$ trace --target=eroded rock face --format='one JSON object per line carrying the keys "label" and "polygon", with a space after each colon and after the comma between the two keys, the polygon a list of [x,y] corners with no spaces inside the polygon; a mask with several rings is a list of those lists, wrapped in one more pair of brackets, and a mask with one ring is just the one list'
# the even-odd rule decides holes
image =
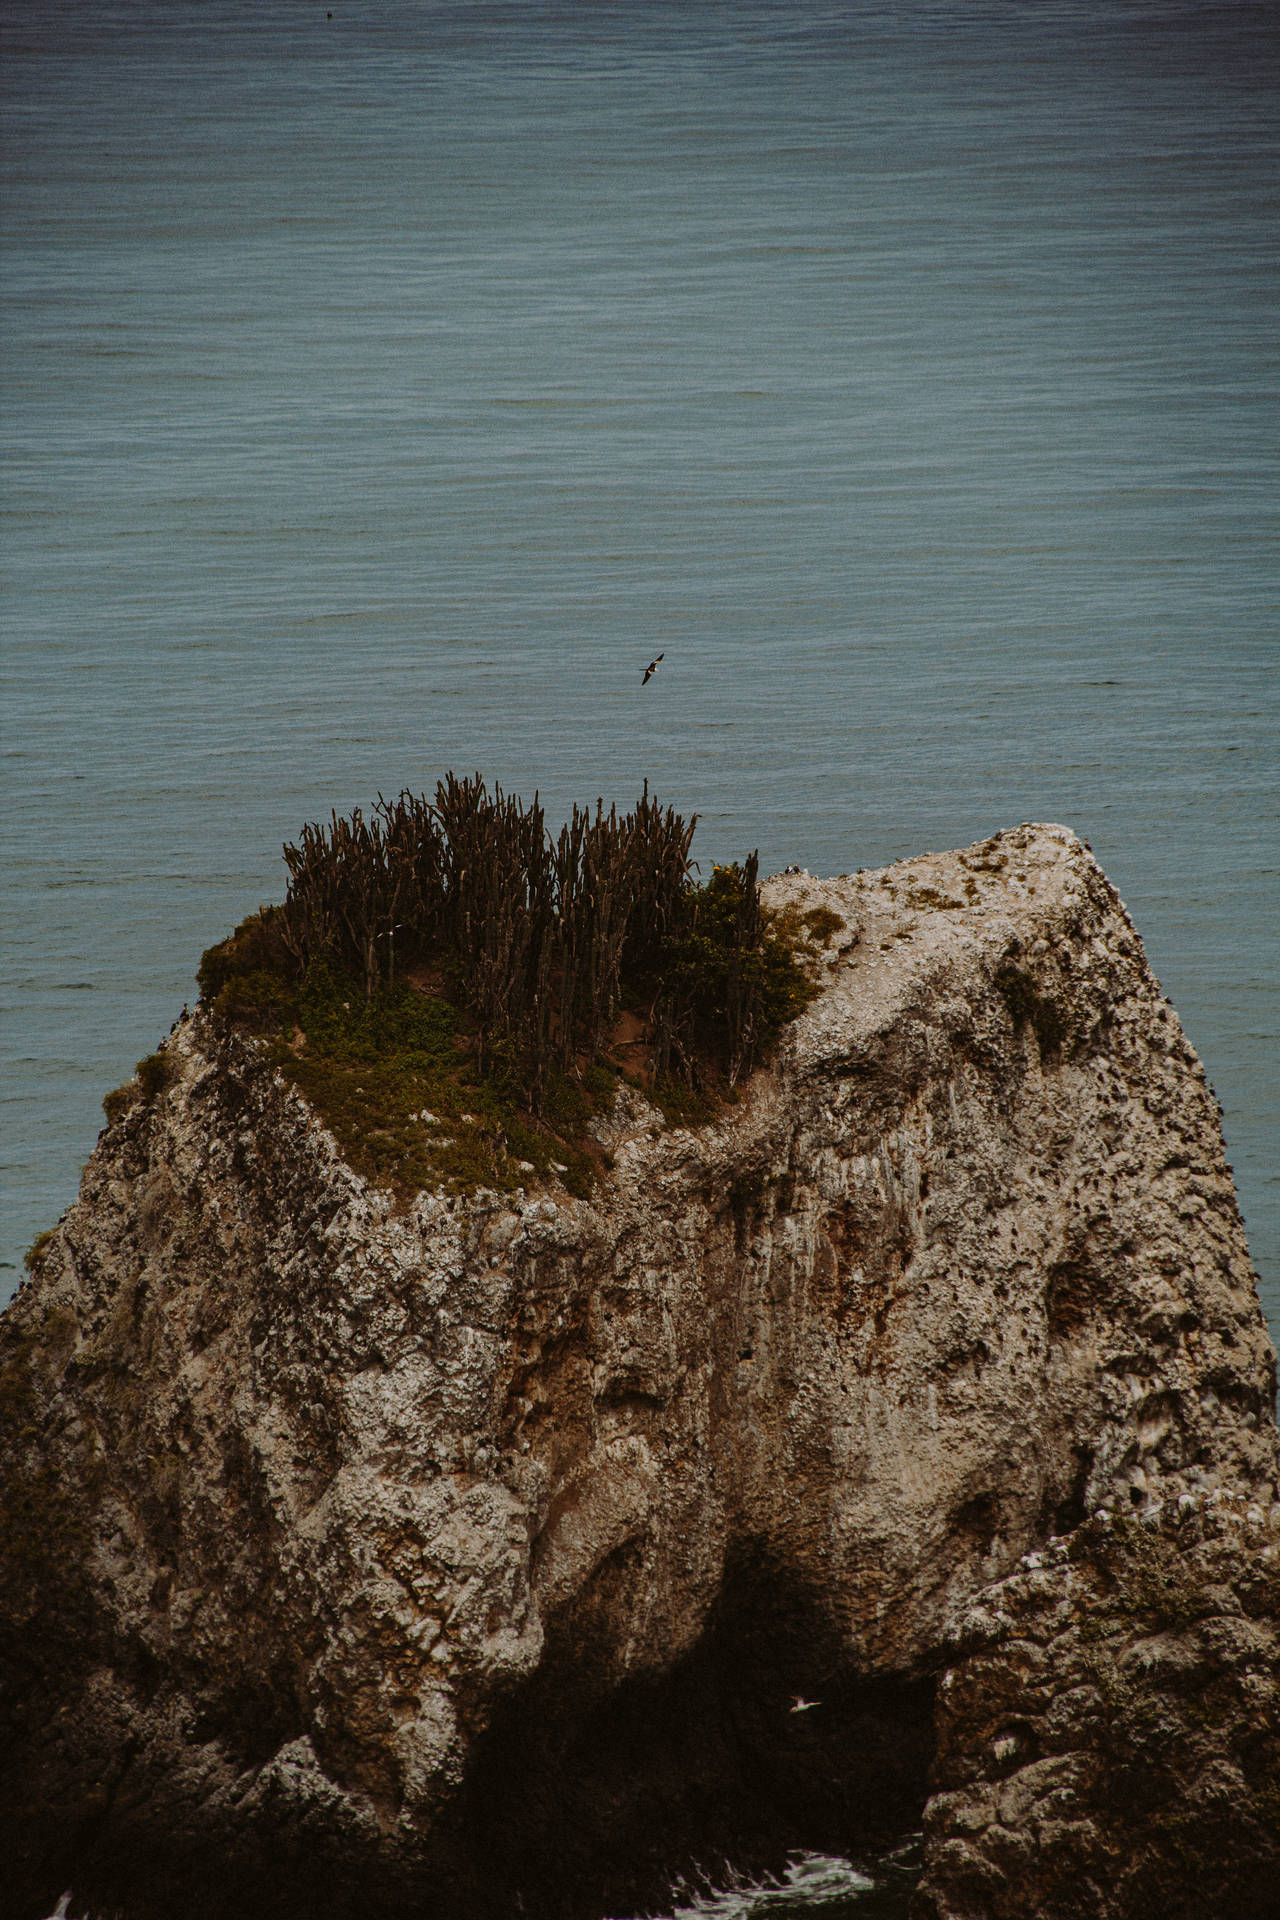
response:
{"label": "eroded rock face", "polygon": [[1145,1503],[1141,1512],[1101,1511],[1070,1536],[1026,1557],[1017,1573],[992,1588],[958,1621],[951,1650],[958,1663],[943,1676],[939,1705],[939,1750],[926,1820],[929,1867],[912,1912],[926,1920],[995,1913],[1033,1920],[1072,1920],[1083,1911],[1123,1915],[1220,1915],[1235,1920],[1267,1920],[1276,1913],[1280,1874],[1280,1572],[1275,1520],[1256,1504],[1216,1487],[1211,1493]]}
{"label": "eroded rock face", "polygon": [[[1211,1092],[1121,905],[1087,852],[1064,828],[1037,826],[856,878],[768,882],[771,903],[835,911],[822,994],[716,1127],[666,1132],[637,1093],[601,1129],[614,1169],[589,1203],[552,1191],[395,1205],[352,1173],[305,1105],[243,1041],[196,1015],[170,1037],[174,1083],[105,1131],[72,1208],[3,1323],[4,1401],[17,1438],[5,1465],[3,1845],[21,1915],[72,1885],[87,1898],[217,1919],[263,1912],[588,1916],[659,1898],[666,1873],[718,1851],[767,1859],[789,1845],[864,1847],[916,1824],[936,1765],[920,1913],[943,1917],[1060,1912],[1085,1871],[1100,1913],[1132,1913],[1182,1847],[1182,1885],[1210,1884],[1239,1845],[1266,1865],[1266,1795],[1278,1806],[1275,1569],[1280,1550],[1273,1368]],[[1142,1798],[1122,1733],[1154,1698],[1189,1725],[1198,1663],[1214,1659],[1218,1707]],[[1155,1574],[1123,1574],[1146,1550],[1182,1580],[1172,1626],[1154,1607]],[[1171,1793],[1208,1812],[1174,1831],[1161,1810]],[[1232,1533],[1223,1488],[1249,1517]]]}

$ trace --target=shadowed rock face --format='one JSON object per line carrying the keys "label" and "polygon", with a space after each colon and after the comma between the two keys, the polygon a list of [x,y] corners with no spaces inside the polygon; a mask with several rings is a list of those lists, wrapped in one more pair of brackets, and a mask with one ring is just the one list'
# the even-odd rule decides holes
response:
{"label": "shadowed rock face", "polygon": [[198,1920],[381,1912],[581,1920],[660,1899],[668,1874],[721,1855],[766,1865],[794,1846],[862,1850],[926,1820],[926,1867],[916,1909],[930,1920],[1067,1912],[1087,1884],[1096,1914],[1213,1912],[1232,1856],[1262,1883],[1280,1864],[1275,1377],[1211,1092],[1121,905],[1084,847],[1061,827],[1025,827],[973,848],[842,880],[774,879],[770,902],[836,913],[822,993],[718,1126],[672,1133],[630,1093],[600,1132],[615,1167],[590,1203],[557,1192],[421,1198],[406,1212],[351,1172],[307,1108],[244,1041],[195,1016],[169,1038],[173,1083],[105,1131],[72,1208],[3,1323],[4,1506],[0,1840],[20,1920],[71,1884],[84,1899]]}

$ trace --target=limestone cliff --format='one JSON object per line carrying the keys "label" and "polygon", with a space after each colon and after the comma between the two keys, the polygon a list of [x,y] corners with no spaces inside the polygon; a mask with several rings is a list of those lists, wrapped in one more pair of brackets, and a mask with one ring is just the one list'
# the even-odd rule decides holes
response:
{"label": "limestone cliff", "polygon": [[790,1846],[865,1848],[925,1821],[920,1916],[1261,1913],[1280,1860],[1280,1533],[1273,1367],[1211,1092],[1121,905],[1086,849],[1061,827],[1024,827],[976,847],[841,879],[775,878],[768,898],[835,913],[822,992],[717,1125],[674,1131],[630,1091],[600,1131],[613,1168],[589,1201],[555,1190],[396,1202],[355,1175],[302,1099],[245,1040],[197,1013],[168,1039],[172,1077],[103,1132],[80,1193],[2,1324],[5,1538],[1,1602],[0,1849],[16,1917],[47,1911],[63,1888],[136,1919],[267,1914],[597,1917],[661,1898],[665,1873],[718,1854],[766,1863]]}

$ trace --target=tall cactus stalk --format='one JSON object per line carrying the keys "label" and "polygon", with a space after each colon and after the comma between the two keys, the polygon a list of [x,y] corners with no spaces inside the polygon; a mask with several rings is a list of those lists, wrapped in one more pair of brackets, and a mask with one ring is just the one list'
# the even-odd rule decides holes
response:
{"label": "tall cactus stalk", "polygon": [[482,1072],[498,1043],[520,1061],[533,1106],[540,1109],[551,1068],[570,1074],[606,1046],[627,982],[645,983],[654,1066],[693,1079],[700,1054],[717,1053],[731,1082],[752,1063],[772,1015],[762,957],[765,935],[755,854],[740,868],[718,868],[705,889],[690,881],[690,848],[696,823],[658,805],[646,787],[631,813],[575,807],[556,838],[549,835],[538,795],[528,807],[475,775],[461,780],[451,772],[438,783],[433,800],[403,790],[393,801],[380,795],[373,812],[303,826],[298,844],[283,848],[291,882],[279,919],[282,944],[300,973],[320,961],[358,976],[369,1000],[412,961],[443,967],[472,1020]]}

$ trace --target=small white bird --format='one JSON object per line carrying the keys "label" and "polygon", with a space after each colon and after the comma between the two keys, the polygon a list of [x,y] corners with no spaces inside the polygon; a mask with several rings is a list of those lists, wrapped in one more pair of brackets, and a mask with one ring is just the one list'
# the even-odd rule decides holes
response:
{"label": "small white bird", "polygon": [[791,1713],[799,1713],[822,1705],[817,1700],[808,1700],[798,1695],[793,1697],[793,1702],[790,1708]]}
{"label": "small white bird", "polygon": [[643,672],[642,685],[645,685],[657,670],[659,663],[664,659],[664,653],[659,653],[649,664]]}

